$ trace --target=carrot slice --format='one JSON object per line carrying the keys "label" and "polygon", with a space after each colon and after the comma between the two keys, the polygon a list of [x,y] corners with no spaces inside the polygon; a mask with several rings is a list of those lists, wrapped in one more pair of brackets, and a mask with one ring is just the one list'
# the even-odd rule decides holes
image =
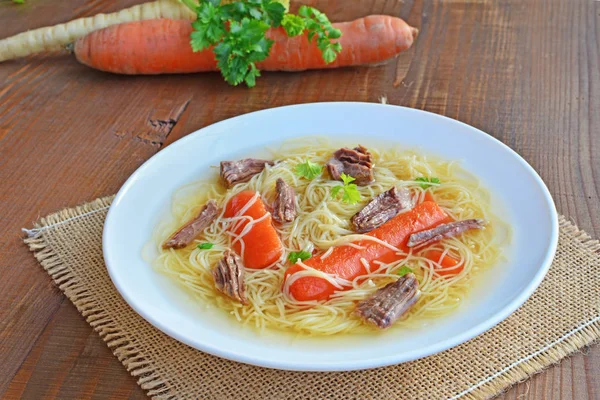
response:
{"label": "carrot slice", "polygon": [[454,275],[459,274],[464,268],[464,263],[458,266],[460,260],[457,260],[453,257],[447,254],[443,256],[443,252],[438,250],[427,250],[424,255],[429,260],[439,263],[444,269],[436,269],[435,272],[439,275],[443,276]]}
{"label": "carrot slice", "polygon": [[[430,190],[426,190],[428,191],[425,191],[425,195],[423,197],[423,202],[429,202],[427,201],[436,202],[435,198],[431,191]],[[450,216],[447,216],[447,219],[444,221],[442,222],[447,223],[456,221]]]}
{"label": "carrot slice", "polygon": [[[365,248],[359,249],[348,246],[336,246],[329,256],[322,260],[320,256],[316,256],[304,262],[304,264],[317,270],[330,274],[334,274],[344,279],[352,280],[361,275],[368,273],[361,259],[369,263],[376,261],[388,263],[400,259],[396,252],[388,247],[374,241],[366,239],[354,243]],[[447,219],[447,215],[436,203],[428,201],[420,204],[411,210],[398,215],[379,227],[369,232],[366,236],[372,236],[404,251],[408,250],[406,243],[410,234],[434,227]],[[307,276],[296,279],[289,287],[290,293],[297,301],[320,300],[327,300],[336,289],[330,282],[323,278],[311,276]],[[304,269],[301,265],[295,264],[286,271],[286,279],[291,275]]]}
{"label": "carrot slice", "polygon": [[433,194],[429,191],[426,191],[424,197],[424,202],[427,201],[435,201]]}
{"label": "carrot slice", "polygon": [[[283,246],[279,237],[275,229],[272,224],[272,218],[270,213],[266,210],[264,202],[259,196],[241,215],[248,216],[256,220],[265,217],[258,222],[254,223],[247,233],[245,233],[241,239],[235,242],[233,246],[235,251],[242,256],[245,267],[255,269],[262,269],[276,262],[281,256],[283,252]],[[242,191],[230,200],[226,207],[224,216],[230,218],[238,215],[247,204],[250,201],[255,197],[256,193],[252,191]],[[232,232],[238,235],[242,232],[249,221],[242,221],[241,223],[232,223]],[[242,250],[242,241],[244,245]]]}

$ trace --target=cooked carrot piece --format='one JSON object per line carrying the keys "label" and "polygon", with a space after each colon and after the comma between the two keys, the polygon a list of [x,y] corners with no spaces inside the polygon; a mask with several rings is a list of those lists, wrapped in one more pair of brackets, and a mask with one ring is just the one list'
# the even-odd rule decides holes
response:
{"label": "cooked carrot piece", "polygon": [[[241,255],[245,266],[252,269],[262,269],[276,262],[281,256],[283,252],[283,247],[280,239],[275,229],[272,224],[272,218],[270,213],[266,210],[265,205],[259,196],[241,215],[248,216],[255,220],[264,218],[258,222],[254,223],[247,233],[245,233],[241,239],[235,242],[233,246],[235,251]],[[255,197],[256,193],[252,191],[242,191],[230,200],[226,207],[224,217],[229,218],[234,217]],[[238,223],[232,223],[232,232],[239,236],[250,221],[242,221]]]}
{"label": "cooked carrot piece", "polygon": [[435,201],[435,199],[431,191],[426,191],[424,197],[424,202],[427,201]]}
{"label": "cooked carrot piece", "polygon": [[[359,249],[348,246],[335,247],[329,256],[322,260],[320,256],[316,256],[304,262],[305,265],[328,274],[334,274],[343,279],[352,280],[359,276],[369,273],[361,260],[362,259],[369,263],[379,261],[387,263],[392,262],[400,258],[393,249],[371,240],[366,239],[354,243],[365,248]],[[408,250],[406,243],[410,234],[436,226],[447,219],[447,215],[436,203],[428,201],[420,204],[411,210],[396,216],[374,230],[370,231],[367,235],[376,238],[404,251]],[[297,301],[318,300],[327,300],[337,288],[324,278],[309,276],[298,278],[289,287],[290,293]],[[286,278],[295,273],[304,269],[301,265],[295,264],[286,271]]]}
{"label": "cooked carrot piece", "polygon": [[438,250],[427,250],[424,255],[429,260],[439,263],[444,269],[436,269],[435,272],[439,275],[443,276],[454,275],[459,274],[464,268],[464,263],[458,266],[460,260],[457,260],[453,257],[447,254],[445,256],[442,251]]}

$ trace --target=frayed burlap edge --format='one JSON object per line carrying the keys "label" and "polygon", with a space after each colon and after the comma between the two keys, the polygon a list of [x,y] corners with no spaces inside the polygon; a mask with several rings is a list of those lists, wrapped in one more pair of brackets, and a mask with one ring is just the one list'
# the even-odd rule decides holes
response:
{"label": "frayed burlap edge", "polygon": [[68,270],[63,261],[53,248],[48,247],[44,232],[59,225],[81,218],[91,214],[107,210],[115,196],[108,196],[77,207],[63,210],[40,219],[35,225],[33,229],[22,229],[28,235],[24,240],[38,261],[51,277],[58,287],[76,307],[86,320],[99,335],[131,375],[137,378],[137,383],[150,396],[157,399],[174,399],[175,396],[157,373],[151,360],[146,359],[139,349],[126,338],[126,334],[116,325],[111,316],[96,303],[72,272]]}
{"label": "frayed burlap edge", "polygon": [[[63,262],[53,249],[48,246],[44,235],[44,231],[76,219],[82,218],[90,214],[104,211],[109,208],[114,196],[108,196],[76,207],[63,210],[40,219],[32,229],[23,229],[27,236],[24,241],[42,266],[92,327],[99,335],[131,375],[137,378],[137,383],[152,398],[161,400],[174,399],[176,396],[156,371],[152,361],[145,358],[138,347],[126,339],[126,335],[115,323],[110,315],[97,304],[73,274],[68,270]],[[515,384],[525,380],[583,348],[599,341],[600,337],[600,315],[534,353],[523,359],[519,360],[451,398],[479,399],[497,396]],[[593,252],[600,252],[600,242],[591,238],[586,232],[580,230],[564,217],[559,216],[559,225],[561,230],[577,239],[584,248]]]}
{"label": "frayed burlap edge", "polygon": [[[600,316],[598,316],[569,332],[557,340],[525,358],[517,361],[487,378],[470,388],[451,398],[477,399],[494,397],[504,392],[514,385],[528,379],[532,376],[542,372],[549,367],[559,362],[563,359],[579,351],[584,347],[600,342]],[[600,252],[600,241],[593,239],[585,232],[580,229],[561,215],[559,219],[559,228],[566,234],[571,235],[580,242],[582,247],[596,253]]]}

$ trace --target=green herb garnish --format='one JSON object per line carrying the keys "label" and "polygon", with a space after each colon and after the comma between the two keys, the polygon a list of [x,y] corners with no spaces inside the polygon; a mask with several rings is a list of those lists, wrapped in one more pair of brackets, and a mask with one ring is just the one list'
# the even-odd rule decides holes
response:
{"label": "green herb garnish", "polygon": [[288,14],[283,17],[282,25],[288,36],[296,36],[301,34],[306,30],[309,41],[315,40],[325,62],[329,63],[333,62],[342,49],[340,42],[333,43],[330,39],[339,39],[342,34],[340,30],[333,27],[326,15],[313,7],[305,6],[301,6],[298,11],[298,15]]}
{"label": "green herb garnish", "polygon": [[401,277],[408,274],[413,272],[414,271],[410,268],[406,266],[402,266],[397,272],[397,275]]}
{"label": "green herb garnish", "polygon": [[303,177],[309,180],[313,179],[322,174],[323,166],[319,165],[308,160],[306,162],[298,164],[295,169],[295,173],[299,176]]}
{"label": "green herb garnish", "polygon": [[274,41],[266,37],[267,29],[282,26],[288,36],[298,36],[306,31],[309,41],[315,40],[325,62],[330,64],[341,50],[341,44],[331,42],[341,36],[341,31],[333,27],[325,14],[314,8],[306,6],[301,6],[297,15],[287,14],[284,6],[275,0],[241,0],[226,4],[221,4],[221,0],[203,0],[197,5],[194,0],[180,0],[195,12],[198,18],[192,23],[193,30],[190,43],[194,52],[200,51],[212,46],[221,73],[225,80],[232,85],[237,85],[243,82],[249,87],[255,86],[256,78],[261,75],[255,63],[265,60],[269,54]]}
{"label": "green herb garnish", "polygon": [[303,251],[295,252],[290,252],[288,256],[288,260],[292,263],[294,264],[298,262],[298,260],[303,261],[304,261],[311,258],[313,256],[310,252],[302,250]]}
{"label": "green herb garnish", "polygon": [[331,198],[333,199],[337,198],[339,193],[343,192],[342,201],[349,204],[355,204],[361,200],[361,195],[358,189],[356,184],[352,183],[356,179],[352,177],[343,173],[342,172],[341,177],[343,182],[343,186],[336,186],[332,188],[331,193]]}
{"label": "green herb garnish", "polygon": [[199,249],[205,250],[212,249],[214,245],[213,243],[200,243],[202,244],[198,244],[197,247]]}
{"label": "green herb garnish", "polygon": [[425,182],[419,185],[422,187],[420,188],[427,189],[432,186],[435,186],[431,184],[439,184],[441,183],[439,179],[440,178],[435,177],[429,178],[423,177],[422,177],[415,178],[415,181],[420,182]]}

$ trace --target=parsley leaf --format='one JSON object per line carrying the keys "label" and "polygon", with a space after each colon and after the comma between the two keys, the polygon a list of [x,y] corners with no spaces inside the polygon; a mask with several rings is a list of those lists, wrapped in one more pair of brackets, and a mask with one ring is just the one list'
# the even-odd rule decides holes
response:
{"label": "parsley leaf", "polygon": [[431,184],[439,184],[442,182],[436,177],[429,178],[423,177],[419,177],[415,178],[416,183],[417,182],[425,182],[419,185],[422,187],[420,188],[427,189],[432,186],[435,186]]}
{"label": "parsley leaf", "polygon": [[344,173],[342,173],[341,176],[342,181],[343,181],[345,186],[349,185],[351,182],[355,181],[355,178],[351,176],[347,175]]}
{"label": "parsley leaf", "polygon": [[24,0],[12,0],[13,3],[20,4],[24,4]]}
{"label": "parsley leaf", "polygon": [[343,192],[342,201],[349,204],[355,204],[361,201],[361,195],[358,189],[356,184],[352,183],[356,179],[352,177],[343,173],[342,172],[341,177],[343,182],[344,182],[343,186],[336,186],[332,188],[331,193],[331,198],[333,199],[337,198],[341,190]]}
{"label": "parsley leaf", "polygon": [[306,30],[309,41],[315,40],[317,47],[321,50],[322,56],[326,64],[333,62],[342,49],[340,42],[332,42],[332,40],[340,38],[342,34],[340,30],[333,27],[326,15],[315,8],[303,5],[299,8],[298,15],[287,14],[283,19],[282,25],[289,37],[297,36],[301,34]]}
{"label": "parsley leaf", "polygon": [[361,201],[361,196],[355,184],[347,185],[344,189],[344,193],[342,199],[343,202],[350,204],[355,204]]}
{"label": "parsley leaf", "polygon": [[309,180],[311,180],[321,175],[324,167],[316,163],[314,163],[308,160],[306,162],[296,165],[295,171],[296,175],[303,177]]}
{"label": "parsley leaf", "polygon": [[339,192],[343,189],[343,186],[334,186],[331,191],[331,195],[332,199],[336,198],[337,197]]}
{"label": "parsley leaf", "polygon": [[264,11],[264,15],[265,21],[274,27],[279,27],[281,24],[284,17],[285,11],[285,7],[281,3],[268,0],[262,0],[261,4]]}
{"label": "parsley leaf", "polygon": [[250,87],[254,86],[256,77],[260,75],[255,63],[264,60],[267,56],[273,43],[273,41],[264,37],[269,25],[262,21],[254,19],[245,18],[240,22],[231,21],[229,30],[221,42],[214,49],[219,68],[226,81],[232,85],[237,85],[244,82]]}
{"label": "parsley leaf", "polygon": [[288,260],[292,263],[294,264],[298,262],[298,260],[304,261],[311,258],[312,254],[309,252],[302,250],[303,251],[295,252],[290,252],[288,256]]}
{"label": "parsley leaf", "polygon": [[305,20],[301,17],[293,14],[286,14],[283,19],[281,24],[286,32],[287,35],[291,37],[297,36],[303,33],[306,28]]}
{"label": "parsley leaf", "polygon": [[199,249],[205,250],[212,249],[214,245],[213,243],[200,243],[202,244],[198,244],[197,247]]}
{"label": "parsley leaf", "polygon": [[321,51],[324,60],[328,63],[333,61],[341,50],[341,45],[331,41],[340,37],[341,32],[333,27],[325,14],[311,7],[302,6],[298,15],[286,14],[286,8],[277,0],[240,0],[221,5],[221,0],[202,0],[196,5],[194,0],[179,0],[196,13],[196,19],[192,24],[193,30],[190,36],[190,43],[193,51],[197,52],[212,47],[218,66],[224,79],[233,86],[243,82],[249,87],[255,86],[256,78],[261,75],[255,63],[265,60],[270,53],[274,41],[265,37],[268,29],[283,26],[287,36],[297,36],[306,31],[310,40],[315,40],[317,46]]}
{"label": "parsley leaf", "polygon": [[400,268],[396,273],[401,277],[408,274],[413,272],[414,271],[410,268],[406,266],[404,266]]}
{"label": "parsley leaf", "polygon": [[202,1],[197,9],[197,18],[192,24],[193,30],[190,43],[194,52],[200,51],[209,47],[214,43],[220,41],[226,32],[218,6],[208,1]]}

